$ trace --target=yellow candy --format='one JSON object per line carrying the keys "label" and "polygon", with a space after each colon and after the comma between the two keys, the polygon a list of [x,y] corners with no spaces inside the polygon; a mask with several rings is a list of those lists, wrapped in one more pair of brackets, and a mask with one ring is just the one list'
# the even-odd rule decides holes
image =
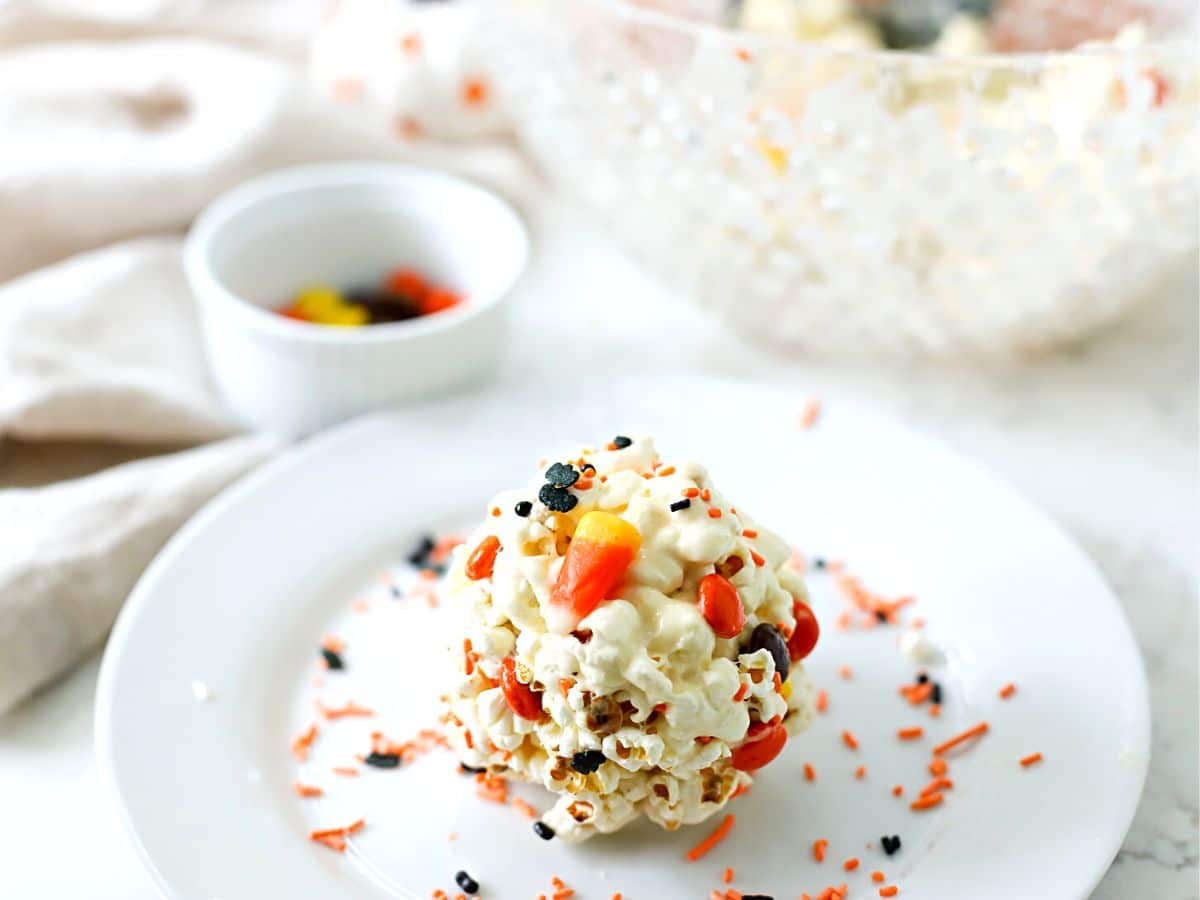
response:
{"label": "yellow candy", "polygon": [[779,692],[785,701],[789,700],[792,694],[793,687],[790,678],[787,681],[783,682]]}
{"label": "yellow candy", "polygon": [[323,285],[313,285],[302,290],[296,295],[295,305],[304,316],[314,323],[335,326],[359,326],[367,324],[370,316],[364,307],[346,302],[342,294],[333,288]]}
{"label": "yellow candy", "polygon": [[304,288],[296,295],[295,304],[304,314],[314,318],[324,315],[345,305],[344,297],[337,291],[330,287],[322,285],[315,285]]}
{"label": "yellow candy", "polygon": [[582,516],[577,525],[572,540],[587,542],[603,546],[623,546],[629,548],[635,555],[640,548],[641,540],[640,533],[633,525],[616,515],[601,511],[591,511]]}

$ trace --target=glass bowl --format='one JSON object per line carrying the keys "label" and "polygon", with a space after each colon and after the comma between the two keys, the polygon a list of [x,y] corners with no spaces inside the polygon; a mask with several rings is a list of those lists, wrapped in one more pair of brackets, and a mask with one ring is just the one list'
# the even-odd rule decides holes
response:
{"label": "glass bowl", "polygon": [[620,0],[499,0],[490,57],[522,141],[558,185],[599,212],[622,241],[654,271],[738,328],[773,341],[817,352],[952,356],[1023,355],[1074,342],[1129,312],[1197,249],[1198,69],[1193,15],[1184,2],[1142,6],[1152,37],[1132,46],[1111,43],[1058,52],[951,57],[890,50],[846,50],[721,26],[705,19],[715,0],[655,0],[653,7]]}

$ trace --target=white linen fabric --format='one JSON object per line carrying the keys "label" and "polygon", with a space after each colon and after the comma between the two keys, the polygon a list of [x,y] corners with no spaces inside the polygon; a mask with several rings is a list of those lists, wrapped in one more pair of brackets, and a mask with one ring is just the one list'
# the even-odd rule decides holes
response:
{"label": "white linen fabric", "polygon": [[[393,117],[364,103],[338,102],[309,68],[307,48],[335,11],[317,0],[9,0],[0,3],[0,549],[0,714],[77,662],[101,643],[139,573],[172,532],[209,497],[278,449],[270,439],[233,435],[210,381],[180,260],[180,237],[193,217],[213,196],[262,171],[307,161],[353,158],[413,160],[475,176],[513,195],[529,182],[519,158],[506,143],[458,145],[438,141],[436,128],[399,135]],[[57,480],[38,464],[37,487],[19,468],[58,442],[95,442],[145,448],[150,458],[67,480]],[[71,458],[69,471],[88,470],[87,461]],[[5,443],[20,442],[20,453],[5,454]]]}

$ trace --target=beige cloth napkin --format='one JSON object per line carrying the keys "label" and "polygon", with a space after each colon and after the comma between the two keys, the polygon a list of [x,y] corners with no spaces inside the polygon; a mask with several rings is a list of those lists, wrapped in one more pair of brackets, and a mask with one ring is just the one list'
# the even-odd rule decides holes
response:
{"label": "beige cloth napkin", "polygon": [[[212,389],[179,259],[180,234],[210,198],[255,173],[298,162],[334,158],[399,158],[434,163],[515,190],[529,177],[510,148],[493,145],[451,146],[430,140],[401,141],[386,118],[333,102],[316,88],[303,55],[310,32],[323,20],[324,2],[242,0],[7,0],[0,12],[0,548],[0,714],[100,645],[131,586],[157,549],[205,500],[278,449],[267,439],[233,436]],[[68,440],[128,445],[159,454],[82,477],[54,482],[51,449]],[[69,470],[88,470],[86,460],[71,459]],[[163,455],[157,448],[199,446]]]}

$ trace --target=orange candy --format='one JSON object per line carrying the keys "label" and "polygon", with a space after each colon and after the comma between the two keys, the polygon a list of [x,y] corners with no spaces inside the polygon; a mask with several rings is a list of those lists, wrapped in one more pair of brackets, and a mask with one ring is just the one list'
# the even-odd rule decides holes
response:
{"label": "orange candy", "polygon": [[477,547],[473,550],[466,563],[465,571],[468,578],[475,580],[491,577],[496,557],[502,548],[499,539],[492,534],[483,539]]}
{"label": "orange candy", "polygon": [[750,726],[745,739],[732,753],[731,763],[734,768],[744,771],[753,771],[763,767],[769,763],[782,751],[788,736],[785,728],[781,722],[772,723],[756,722]]}
{"label": "orange candy", "polygon": [[640,547],[641,537],[636,528],[618,516],[600,511],[593,511],[584,515],[579,521],[551,595],[552,603],[570,611],[575,624],[591,613],[620,586]]}
{"label": "orange candy", "polygon": [[698,601],[700,612],[717,636],[723,638],[732,638],[741,633],[746,621],[745,610],[736,588],[723,576],[714,573],[705,576],[701,581],[698,590]]}

